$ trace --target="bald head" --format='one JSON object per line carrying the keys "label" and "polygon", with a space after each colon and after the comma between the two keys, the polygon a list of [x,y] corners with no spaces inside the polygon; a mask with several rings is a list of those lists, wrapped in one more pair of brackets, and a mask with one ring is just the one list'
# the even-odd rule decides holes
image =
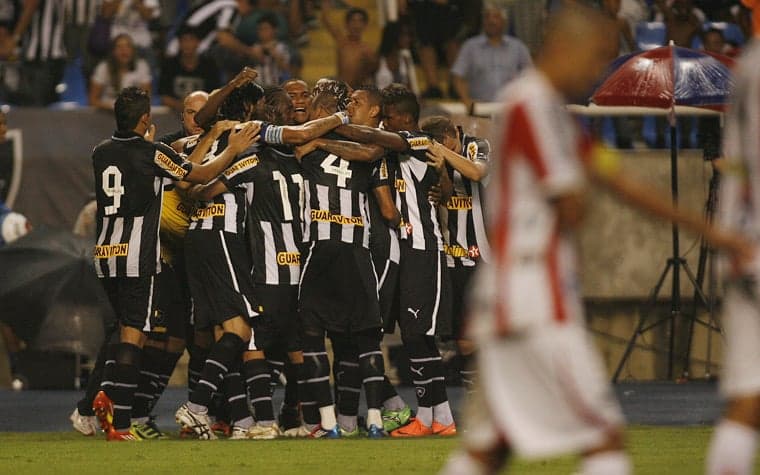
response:
{"label": "bald head", "polygon": [[586,94],[616,55],[618,34],[614,22],[597,10],[576,4],[570,3],[553,14],[548,21],[543,45],[536,62],[537,68],[547,76],[557,90],[569,99],[579,99]]}
{"label": "bald head", "polygon": [[189,135],[193,135],[201,133],[203,130],[195,121],[195,114],[207,103],[209,94],[204,91],[197,90],[190,93],[186,96],[183,102],[182,121],[185,132]]}

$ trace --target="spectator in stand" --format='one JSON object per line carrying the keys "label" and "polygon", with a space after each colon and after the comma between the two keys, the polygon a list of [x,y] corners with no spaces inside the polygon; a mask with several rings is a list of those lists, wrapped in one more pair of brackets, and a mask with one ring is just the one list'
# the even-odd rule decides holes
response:
{"label": "spectator in stand", "polygon": [[64,33],[64,39],[69,62],[79,57],[81,62],[81,69],[84,78],[89,78],[98,60],[103,58],[94,56],[88,47],[91,29],[95,23],[96,18],[102,7],[103,0],[81,0],[77,1],[70,1],[65,3],[66,15],[66,21]]}
{"label": "spectator in stand", "polygon": [[160,17],[160,6],[157,0],[104,0],[101,13],[105,18],[111,20],[111,38],[113,39],[123,34],[128,34],[131,38],[139,56],[146,58],[151,65],[156,65],[155,54],[152,47],[152,38],[149,26],[151,21]]}
{"label": "spectator in stand", "polygon": [[372,83],[372,74],[377,68],[377,58],[373,49],[362,39],[369,21],[368,13],[364,9],[356,8],[350,8],[345,15],[345,29],[340,28],[330,19],[333,0],[322,1],[322,22],[335,42],[337,65],[337,78],[355,88],[364,85]]}
{"label": "spectator in stand", "polygon": [[675,45],[683,47],[690,48],[693,40],[701,33],[702,24],[705,19],[704,15],[700,10],[695,8],[692,0],[674,0],[670,3],[665,0],[656,0],[655,3],[659,11],[657,18],[665,23],[667,32],[667,41],[673,41]]}
{"label": "spectator in stand", "polygon": [[89,100],[89,105],[98,109],[113,110],[114,102],[121,89],[131,86],[136,86],[150,93],[151,87],[151,75],[149,67],[146,61],[138,57],[130,35],[122,34],[114,38],[109,56],[106,60],[100,62],[96,67],[90,81]]}
{"label": "spectator in stand", "polygon": [[[207,2],[198,2],[183,18],[179,23],[178,29],[192,28],[199,32],[199,36],[201,40],[199,47],[199,54],[205,54],[214,43],[218,32],[231,30],[237,16],[237,4],[235,0],[212,0]],[[176,37],[169,41],[166,50],[166,56],[176,56],[179,52],[179,45]]]}
{"label": "spectator in stand", "polygon": [[483,9],[483,33],[465,41],[451,70],[454,88],[462,101],[470,111],[475,101],[494,101],[502,87],[520,73],[523,69],[532,65],[530,54],[526,46],[518,39],[505,35],[506,14],[503,8],[489,2]]}
{"label": "spectator in stand", "polygon": [[254,62],[254,66],[259,74],[259,82],[265,86],[274,86],[279,84],[290,77],[290,53],[287,45],[277,39],[277,18],[271,14],[267,14],[260,17],[257,24],[257,31],[258,41],[250,47],[249,53]]}
{"label": "spectator in stand", "polygon": [[159,92],[162,104],[170,107],[180,113],[183,109],[183,99],[190,93],[197,90],[210,91],[219,87],[221,83],[218,70],[213,60],[203,55],[199,55],[198,50],[200,42],[199,32],[191,28],[185,28],[178,33],[179,43],[179,54],[174,57],[166,58],[163,62],[160,73]]}
{"label": "spectator in stand", "polygon": [[627,20],[621,16],[621,8],[622,4],[621,0],[602,0],[602,9],[603,13],[612,19],[615,23],[618,32],[619,42],[618,40],[619,48],[618,55],[623,55],[635,50],[635,42],[631,28]]}
{"label": "spectator in stand", "polygon": [[408,22],[388,22],[383,29],[381,41],[378,51],[378,68],[375,74],[375,84],[379,89],[383,89],[393,83],[402,84],[418,96],[420,92],[417,80],[415,67],[411,50],[413,39],[413,33]]}
{"label": "spectator in stand", "polygon": [[702,33],[703,50],[715,54],[726,54],[728,46],[722,31],[716,28],[711,28]]}

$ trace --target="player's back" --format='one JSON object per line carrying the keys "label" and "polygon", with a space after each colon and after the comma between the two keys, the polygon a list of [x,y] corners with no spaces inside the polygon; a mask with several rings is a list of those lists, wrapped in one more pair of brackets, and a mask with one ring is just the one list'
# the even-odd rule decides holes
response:
{"label": "player's back", "polygon": [[[303,173],[305,188],[304,241],[313,241],[332,240],[369,247],[369,227],[367,203],[367,195],[369,191],[372,168],[370,163],[350,161],[324,151],[317,150],[302,158]],[[340,139],[336,136],[328,135],[327,138]]]}

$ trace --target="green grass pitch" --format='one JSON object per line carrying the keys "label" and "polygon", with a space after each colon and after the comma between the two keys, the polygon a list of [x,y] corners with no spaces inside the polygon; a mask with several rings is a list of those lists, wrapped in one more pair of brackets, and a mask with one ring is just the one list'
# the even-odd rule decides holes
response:
{"label": "green grass pitch", "polygon": [[[209,442],[174,440],[132,443],[107,443],[100,438],[85,437],[72,433],[0,433],[0,473],[16,474],[27,473],[87,474],[144,473],[192,474],[197,473],[232,474],[314,474],[318,473],[341,474],[433,474],[444,464],[447,454],[458,444],[456,439],[430,438],[411,440],[388,439],[382,440],[351,439],[331,440],[219,441]],[[686,475],[703,473],[704,456],[712,429],[707,427],[672,428],[656,427],[632,427],[627,430],[628,445],[633,458],[636,474],[643,475],[651,474]],[[573,474],[577,468],[577,458],[566,457],[541,463],[517,461],[510,466],[509,473],[550,475]]]}

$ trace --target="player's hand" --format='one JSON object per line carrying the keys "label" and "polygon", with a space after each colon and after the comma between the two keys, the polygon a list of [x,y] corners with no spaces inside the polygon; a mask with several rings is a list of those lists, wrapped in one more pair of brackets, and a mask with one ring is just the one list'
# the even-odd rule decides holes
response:
{"label": "player's hand", "polygon": [[229,83],[233,88],[237,88],[246,84],[254,81],[258,77],[258,73],[255,69],[248,67],[244,67]]}
{"label": "player's hand", "polygon": [[[426,153],[427,161],[428,165],[433,167],[440,173],[444,170],[445,162],[445,156],[443,150],[439,148],[444,146],[434,141],[433,146],[429,147]],[[435,147],[437,143],[441,147]]]}
{"label": "player's hand", "polygon": [[155,124],[151,124],[146,131],[144,136],[145,140],[149,142],[153,142],[156,134],[156,129],[157,131]]}
{"label": "player's hand", "polygon": [[442,191],[440,186],[436,184],[431,187],[428,193],[428,200],[435,205],[439,205],[442,199]]}
{"label": "player's hand", "polygon": [[295,147],[295,154],[296,158],[300,161],[303,157],[314,151],[318,148],[318,140],[313,140],[299,146]]}
{"label": "player's hand", "polygon": [[229,136],[228,145],[230,147],[238,154],[249,147],[259,139],[260,126],[260,122],[250,122],[239,130],[233,130]]}
{"label": "player's hand", "polygon": [[211,129],[211,133],[218,137],[221,133],[234,127],[241,122],[238,121],[230,120],[218,120]]}

